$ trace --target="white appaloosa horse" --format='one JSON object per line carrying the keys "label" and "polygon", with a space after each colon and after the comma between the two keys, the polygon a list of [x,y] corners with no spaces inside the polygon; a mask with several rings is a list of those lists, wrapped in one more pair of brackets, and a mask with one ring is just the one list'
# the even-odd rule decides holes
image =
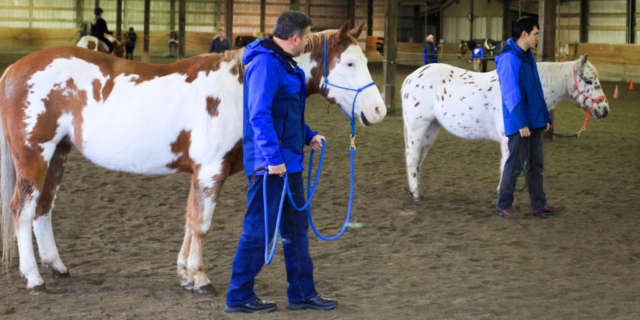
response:
{"label": "white appaloosa horse", "polygon": [[[416,70],[406,78],[401,91],[402,96],[405,139],[406,165],[410,191],[416,201],[420,199],[419,185],[420,167],[426,156],[429,148],[433,143],[440,128],[443,127],[452,134],[465,139],[490,139],[501,143],[502,158],[500,165],[500,173],[509,154],[507,140],[504,133],[501,92],[497,72],[477,73],[442,64],[432,64]],[[610,111],[607,99],[596,100],[604,95],[595,68],[588,60],[585,54],[579,60],[562,63],[537,63],[547,106],[551,110],[556,103],[566,98],[571,98],[576,101],[578,107],[591,112],[596,118],[605,118]],[[588,98],[581,92],[593,98]]]}
{"label": "white appaloosa horse", "polygon": [[[31,227],[36,236],[42,263],[51,266],[54,276],[68,276],[69,272],[60,259],[55,243],[51,223],[51,212],[55,196],[61,183],[68,154],[73,146],[93,162],[109,169],[145,174],[189,173],[193,175],[186,216],[185,239],[176,262],[183,287],[199,292],[209,292],[213,289],[204,271],[202,256],[204,238],[210,228],[213,212],[223,184],[228,176],[242,170],[242,88],[244,67],[241,60],[242,51],[230,51],[223,55],[215,54],[198,56],[168,65],[157,65],[138,63],[73,47],[57,47],[29,55],[9,67],[0,80],[0,115],[3,132],[2,141],[3,259],[7,268],[14,231],[17,238],[21,272],[27,279],[27,290],[35,293],[47,290],[39,273],[33,249]],[[307,95],[321,92],[323,80],[323,40],[328,39],[329,82],[344,87],[359,88],[372,82],[365,57],[356,40],[362,30],[362,26],[349,31],[346,23],[341,29],[312,35],[305,52],[298,60],[307,77]],[[379,90],[374,85],[360,95],[355,106],[355,115],[365,125],[379,123],[387,113]],[[350,115],[355,92],[329,88],[326,99],[339,105]]]}
{"label": "white appaloosa horse", "polygon": [[[108,48],[105,43],[104,43],[94,36],[89,35],[87,36],[83,36],[78,42],[76,46],[99,52],[108,53]],[[124,47],[125,43],[119,41],[115,38],[109,35],[104,36],[110,41],[111,41],[114,46],[113,50],[112,55],[122,58],[124,55]]]}

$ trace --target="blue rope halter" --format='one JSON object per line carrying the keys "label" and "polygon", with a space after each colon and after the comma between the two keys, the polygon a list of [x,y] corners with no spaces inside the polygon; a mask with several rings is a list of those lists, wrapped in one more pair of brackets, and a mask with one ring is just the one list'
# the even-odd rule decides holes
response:
{"label": "blue rope halter", "polygon": [[[355,122],[356,118],[355,111],[355,104],[359,93],[375,84],[375,81],[358,89],[354,89],[338,86],[329,82],[327,76],[327,41],[325,38],[324,43],[324,95],[326,99],[326,90],[328,85],[341,89],[356,92],[352,107],[352,116],[340,108],[350,120],[351,128],[350,167],[351,176],[350,179],[350,194],[348,212],[345,222],[340,232],[335,236],[331,237],[327,237],[321,234],[316,228],[313,222],[310,205],[315,193],[322,169],[322,165],[324,157],[326,144],[322,139],[322,148],[316,178],[311,189],[311,184],[314,150],[312,149],[310,153],[307,186],[307,201],[302,207],[298,207],[295,203],[288,182],[288,173],[284,177],[284,187],[282,193],[277,216],[274,240],[269,254],[269,238],[268,217],[267,194],[267,173],[263,179],[263,192],[265,231],[265,264],[269,265],[271,262],[275,253],[285,195],[287,193],[292,206],[299,211],[307,210],[310,225],[315,234],[320,238],[327,241],[332,241],[341,237],[347,229],[351,216],[353,205],[354,183],[354,154],[356,153],[355,138]],[[262,170],[269,171],[263,168]]]}

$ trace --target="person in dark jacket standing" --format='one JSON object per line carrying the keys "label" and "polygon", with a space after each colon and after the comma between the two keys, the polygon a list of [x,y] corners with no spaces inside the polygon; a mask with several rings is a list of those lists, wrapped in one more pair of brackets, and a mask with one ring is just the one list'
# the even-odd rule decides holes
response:
{"label": "person in dark jacket standing", "polygon": [[524,218],[513,206],[515,185],[518,177],[523,170],[522,163],[528,159],[528,166],[526,174],[531,204],[535,216],[543,218],[557,213],[564,209],[563,207],[554,207],[547,204],[546,197],[543,188],[543,131],[548,131],[551,125],[551,121],[544,98],[544,94],[538,73],[535,59],[531,50],[536,48],[539,37],[539,26],[536,21],[529,17],[523,17],[517,21],[513,29],[513,38],[508,40],[500,55],[496,57],[497,71],[499,78],[503,104],[503,114],[505,134],[508,138],[509,155],[504,166],[497,204],[497,210],[499,215],[510,218]]}
{"label": "person in dark jacket standing", "polygon": [[110,41],[105,38],[104,33],[112,35],[114,33],[108,30],[106,22],[102,17],[103,10],[99,7],[94,9],[94,17],[91,23],[91,35],[97,38],[108,46],[110,55],[113,51],[115,45]]}
{"label": "person in dark jacket standing", "polygon": [[231,48],[229,40],[226,38],[225,34],[225,30],[222,28],[220,28],[217,34],[213,39],[210,46],[209,51],[209,53],[222,53],[227,50],[230,50]]}
{"label": "person in dark jacket standing", "polygon": [[437,53],[438,49],[437,48],[434,44],[434,38],[432,34],[429,34],[426,38],[424,43],[423,44],[424,64],[426,65],[430,63],[437,63]]}
{"label": "person in dark jacket standing", "polygon": [[133,60],[133,51],[134,51],[137,38],[137,34],[134,32],[134,28],[130,27],[128,32],[126,33],[125,34],[126,44],[125,42],[126,56],[125,58],[128,59]]}
{"label": "person in dark jacket standing", "polygon": [[[274,311],[277,303],[260,300],[254,292],[254,280],[264,264],[265,244],[265,227],[263,192],[263,179],[267,179],[267,200],[269,237],[273,239],[281,192],[285,186],[283,175],[288,174],[288,182],[297,206],[303,206],[305,202],[302,174],[303,168],[304,144],[309,145],[316,151],[321,150],[324,137],[311,130],[304,120],[306,88],[304,71],[298,67],[294,58],[303,52],[313,22],[305,14],[294,11],[285,11],[277,20],[271,37],[255,41],[246,46],[243,55],[243,63],[248,66],[244,74],[243,135],[244,168],[249,182],[246,211],[241,235],[232,267],[232,274],[227,296],[225,311],[230,313],[239,312],[251,313],[261,311]],[[288,283],[288,309],[295,310],[309,309],[320,310],[329,310],[337,307],[337,301],[323,297],[316,292],[313,275],[313,265],[309,251],[309,239],[308,234],[309,222],[305,211],[295,211],[287,197],[284,202],[280,227]],[[265,172],[255,170],[262,167],[268,168],[268,178]],[[256,171],[256,183],[251,183],[251,176]]]}

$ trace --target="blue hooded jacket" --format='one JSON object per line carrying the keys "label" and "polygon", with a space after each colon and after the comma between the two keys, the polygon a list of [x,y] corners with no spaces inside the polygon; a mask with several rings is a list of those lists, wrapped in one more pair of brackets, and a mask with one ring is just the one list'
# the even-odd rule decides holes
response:
{"label": "blue hooded jacket", "polygon": [[[243,55],[243,63],[248,65],[244,74],[243,99],[243,146],[245,175],[252,175],[257,168],[285,164],[288,173],[303,172],[304,144],[308,144],[317,133],[312,131],[305,123],[304,119],[306,88],[304,71],[295,66],[278,52],[267,49],[262,43],[268,39],[260,39],[246,46]],[[263,175],[267,173],[262,171],[256,174]]]}
{"label": "blue hooded jacket", "polygon": [[502,97],[505,134],[507,136],[518,133],[520,129],[527,127],[531,130],[546,127],[547,123],[552,123],[549,114],[544,98],[544,94],[539,76],[535,59],[530,49],[526,54],[512,39],[508,39],[507,43],[504,47],[501,54],[496,57],[497,73],[498,73]]}
{"label": "blue hooded jacket", "polygon": [[476,59],[476,58],[481,60],[482,61],[483,61],[484,55],[484,51],[482,47],[477,47],[473,49],[472,59]]}
{"label": "blue hooded jacket", "polygon": [[426,40],[423,44],[423,48],[424,64],[426,65],[430,63],[437,63],[437,51],[432,43]]}

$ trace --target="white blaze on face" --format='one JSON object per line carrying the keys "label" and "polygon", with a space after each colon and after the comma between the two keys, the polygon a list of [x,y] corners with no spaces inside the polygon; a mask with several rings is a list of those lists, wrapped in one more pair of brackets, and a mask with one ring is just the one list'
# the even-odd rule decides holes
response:
{"label": "white blaze on face", "polygon": [[[329,74],[328,79],[330,83],[341,87],[353,89],[359,89],[373,82],[373,80],[368,69],[367,60],[361,49],[358,45],[350,45],[336,60],[336,64]],[[381,95],[376,86],[373,85],[358,94],[354,109],[353,105],[357,92],[338,88],[331,86],[328,87],[329,91],[328,98],[334,98],[339,106],[347,113],[351,116],[353,111],[359,118],[363,112],[369,123],[376,123],[380,121],[386,113],[386,109]]]}

